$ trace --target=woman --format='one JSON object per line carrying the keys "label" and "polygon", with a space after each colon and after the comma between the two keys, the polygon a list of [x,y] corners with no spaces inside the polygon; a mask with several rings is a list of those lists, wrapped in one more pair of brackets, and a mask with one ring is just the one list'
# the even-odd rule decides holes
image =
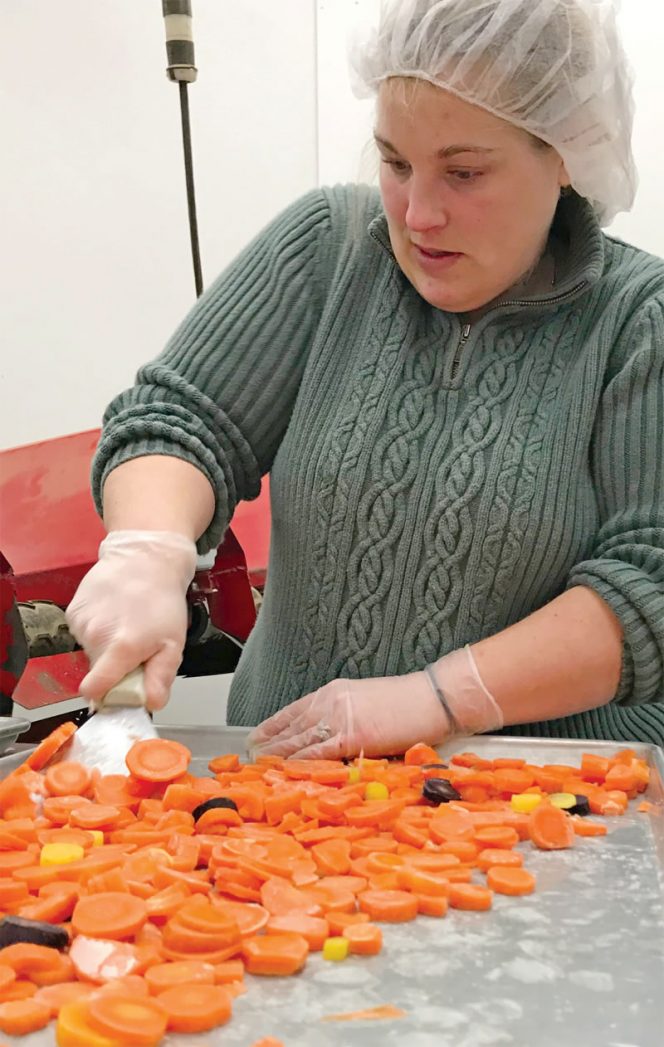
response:
{"label": "woman", "polygon": [[131,667],[144,662],[150,703],[162,705],[178,665],[186,626],[184,595],[200,551],[217,544],[239,499],[256,497],[261,475],[271,472],[272,544],[264,606],[235,673],[228,722],[258,726],[250,739],[257,750],[316,757],[398,752],[417,740],[439,742],[453,734],[512,729],[520,733],[664,741],[664,262],[602,234],[601,226],[634,201],[630,83],[610,4],[602,0],[397,0],[384,6],[379,29],[355,63],[360,77],[377,96],[375,135],[381,158],[380,194],[360,185],[315,191],[295,203],[255,240],[198,303],[164,351],[108,409],[94,469],[94,490],[110,534],[70,608],[70,624],[94,662],[82,692],[96,698]]}

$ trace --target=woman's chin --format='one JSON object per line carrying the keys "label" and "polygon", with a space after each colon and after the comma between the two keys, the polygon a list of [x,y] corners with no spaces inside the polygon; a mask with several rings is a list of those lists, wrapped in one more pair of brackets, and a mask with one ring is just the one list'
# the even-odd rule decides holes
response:
{"label": "woman's chin", "polygon": [[406,274],[420,296],[432,306],[440,310],[455,313],[464,313],[480,308],[487,300],[478,289],[473,289],[463,285],[465,281],[455,280],[436,280],[412,270]]}

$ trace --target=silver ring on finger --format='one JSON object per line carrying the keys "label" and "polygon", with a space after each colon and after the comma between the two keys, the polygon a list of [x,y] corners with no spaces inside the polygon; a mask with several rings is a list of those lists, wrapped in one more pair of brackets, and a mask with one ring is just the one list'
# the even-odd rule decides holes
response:
{"label": "silver ring on finger", "polygon": [[316,740],[319,742],[324,742],[330,739],[334,733],[330,725],[324,722],[320,722],[317,726],[316,731]]}

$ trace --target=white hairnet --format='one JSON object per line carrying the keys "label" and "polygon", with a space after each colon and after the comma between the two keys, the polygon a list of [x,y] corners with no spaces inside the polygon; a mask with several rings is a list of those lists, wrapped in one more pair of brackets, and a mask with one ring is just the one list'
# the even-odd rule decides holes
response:
{"label": "white hairnet", "polygon": [[631,149],[633,115],[632,76],[618,33],[614,0],[383,0],[379,22],[364,44],[355,48],[351,58],[356,94],[375,93],[383,80],[393,77],[419,78],[445,89],[544,140],[561,154],[575,190],[591,202],[602,224],[608,224],[618,212],[631,209],[638,181]]}

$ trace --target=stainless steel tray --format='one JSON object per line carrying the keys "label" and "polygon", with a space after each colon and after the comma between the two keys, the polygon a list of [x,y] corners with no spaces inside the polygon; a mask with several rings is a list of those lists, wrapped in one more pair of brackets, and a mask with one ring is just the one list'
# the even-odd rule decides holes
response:
{"label": "stainless steel tray", "polygon": [[30,728],[31,722],[27,719],[23,717],[14,717],[0,716],[0,753],[5,753],[16,741],[19,736]]}
{"label": "stainless steel tray", "polygon": [[[653,745],[632,745],[650,764],[653,779],[645,797],[658,806],[652,815],[634,813],[610,820],[608,837],[580,840],[574,850],[548,853],[529,851],[527,865],[537,875],[537,893],[521,900],[496,896],[491,914],[451,911],[445,919],[423,918],[406,925],[384,925],[384,951],[376,958],[355,958],[333,965],[312,954],[302,975],[281,979],[247,978],[249,992],[235,1002],[231,1024],[206,1035],[169,1037],[168,1047],[247,1047],[261,1036],[277,1035],[287,1047],[540,1047],[663,1047],[664,1031],[664,752]],[[467,748],[487,757],[521,756],[538,763],[577,763],[583,750],[605,755],[620,747],[614,742],[584,742],[483,737],[458,740],[440,749],[443,756]],[[226,752],[243,751],[246,731],[238,728],[164,727],[161,732],[186,744],[194,755],[194,773],[204,772],[208,758]],[[324,1016],[386,1004],[402,1007],[407,1017],[393,1021],[322,1023]],[[52,1031],[8,1041],[28,1047],[53,1047]],[[24,753],[0,759],[0,777],[20,761]]]}

